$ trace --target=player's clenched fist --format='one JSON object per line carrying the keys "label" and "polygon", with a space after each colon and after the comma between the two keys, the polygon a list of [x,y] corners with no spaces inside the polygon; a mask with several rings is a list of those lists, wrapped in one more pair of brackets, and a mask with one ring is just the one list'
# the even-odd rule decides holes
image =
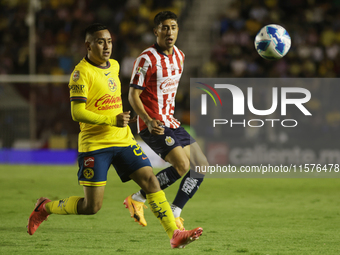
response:
{"label": "player's clenched fist", "polygon": [[117,115],[116,120],[117,118],[117,127],[126,127],[128,125],[130,118],[130,111],[126,111],[128,112],[119,113],[121,114]]}
{"label": "player's clenched fist", "polygon": [[161,121],[154,119],[151,120],[146,122],[146,124],[148,128],[150,133],[156,135],[163,135],[164,133],[164,128],[162,127],[163,123]]}

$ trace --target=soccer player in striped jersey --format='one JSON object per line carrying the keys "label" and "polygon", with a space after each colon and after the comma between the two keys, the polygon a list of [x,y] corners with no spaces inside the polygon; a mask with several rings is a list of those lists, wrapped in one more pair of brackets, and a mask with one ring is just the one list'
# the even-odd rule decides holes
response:
{"label": "soccer player in striped jersey", "polygon": [[[203,180],[204,175],[189,169],[195,166],[208,166],[207,160],[196,141],[180,126],[180,122],[174,117],[175,103],[175,98],[180,79],[183,71],[183,66],[185,57],[182,51],[175,46],[179,28],[178,27],[176,14],[169,11],[165,11],[157,14],[154,19],[154,32],[157,41],[155,44],[143,51],[135,61],[130,82],[129,101],[135,111],[138,115],[138,131],[142,139],[159,155],[166,161],[172,165],[162,170],[156,175],[160,183],[161,188],[164,189],[183,176],[178,192],[171,206],[175,217],[177,226],[181,229],[184,229],[183,220],[180,216],[182,209],[187,202],[196,192]],[[124,202],[129,209],[131,216],[135,215],[139,223],[145,227],[147,224],[144,215],[143,207],[146,200],[146,194],[143,189],[127,197]]]}
{"label": "soccer player in striped jersey", "polygon": [[75,68],[71,76],[69,84],[72,116],[74,120],[80,123],[78,166],[79,164],[78,178],[79,184],[83,185],[84,197],[72,196],[64,199],[53,201],[43,197],[38,200],[34,210],[29,218],[28,226],[28,234],[33,235],[41,223],[51,214],[59,214],[63,215],[74,214],[88,215],[97,213],[102,205],[109,166],[113,165],[123,183],[133,179],[147,194],[147,199],[153,213],[160,221],[170,239],[171,248],[182,248],[199,237],[203,231],[201,227],[190,231],[179,230],[169,204],[154,174],[149,160],[135,140],[128,125],[130,118],[130,112],[123,112],[121,96],[121,84],[119,78],[119,65],[116,60],[110,59],[112,48],[112,39],[107,27],[100,24],[93,24],[86,29],[85,45],[87,49],[87,54]]}

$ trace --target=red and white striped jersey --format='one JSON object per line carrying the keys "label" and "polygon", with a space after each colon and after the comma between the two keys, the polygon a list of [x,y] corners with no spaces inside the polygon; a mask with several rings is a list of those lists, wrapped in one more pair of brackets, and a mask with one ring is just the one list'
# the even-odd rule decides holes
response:
{"label": "red and white striped jersey", "polygon": [[[165,126],[172,128],[177,128],[180,126],[180,122],[173,116],[175,107],[175,98],[179,82],[183,71],[184,53],[174,46],[172,55],[167,55],[162,52],[157,44],[145,49],[135,61],[131,79],[130,86],[143,90],[140,97],[146,111],[151,118],[154,118],[163,122]],[[139,132],[147,127],[141,118],[138,117],[138,132]]]}

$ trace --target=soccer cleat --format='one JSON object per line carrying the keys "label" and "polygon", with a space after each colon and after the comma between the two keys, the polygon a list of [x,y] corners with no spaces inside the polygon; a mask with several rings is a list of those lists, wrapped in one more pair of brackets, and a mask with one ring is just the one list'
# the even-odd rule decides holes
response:
{"label": "soccer cleat", "polygon": [[203,229],[200,227],[199,227],[192,230],[184,230],[182,231],[178,229],[174,231],[174,233],[172,239],[170,240],[171,248],[185,248],[185,246],[198,239],[202,235]]}
{"label": "soccer cleat", "polygon": [[147,223],[144,217],[144,207],[146,210],[147,206],[142,202],[140,202],[132,199],[132,195],[130,195],[124,200],[123,204],[125,204],[125,208],[126,208],[129,210],[131,217],[135,219],[135,222],[137,222],[144,227],[145,226],[147,226]]}
{"label": "soccer cleat", "polygon": [[179,217],[175,218],[176,227],[177,226],[179,230],[185,230],[184,225],[183,226],[184,219],[180,217]]}
{"label": "soccer cleat", "polygon": [[47,219],[49,215],[46,211],[45,206],[45,204],[52,201],[46,198],[42,197],[38,199],[34,210],[31,214],[28,220],[28,227],[27,225],[28,230],[27,232],[32,236],[43,221],[47,220]]}

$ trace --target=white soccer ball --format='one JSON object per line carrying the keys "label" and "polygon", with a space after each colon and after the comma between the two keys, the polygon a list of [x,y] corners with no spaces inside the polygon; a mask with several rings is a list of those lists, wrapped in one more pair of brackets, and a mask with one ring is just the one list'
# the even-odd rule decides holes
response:
{"label": "white soccer ball", "polygon": [[291,44],[291,39],[286,29],[279,25],[275,24],[271,24],[263,27],[258,33],[255,38],[254,44],[256,49],[260,56],[266,59],[279,59],[286,55],[290,48]]}

